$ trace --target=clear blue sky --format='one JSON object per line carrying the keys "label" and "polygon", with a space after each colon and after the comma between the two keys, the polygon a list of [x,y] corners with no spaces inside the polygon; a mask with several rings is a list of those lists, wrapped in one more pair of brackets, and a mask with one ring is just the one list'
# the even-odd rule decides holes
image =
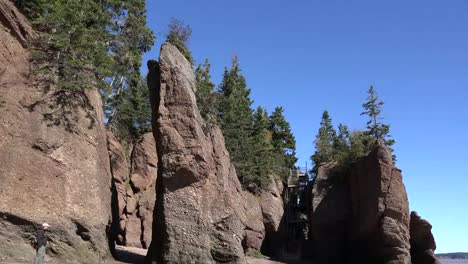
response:
{"label": "clear blue sky", "polygon": [[150,26],[158,36],[157,45],[144,59],[156,58],[170,18],[176,17],[190,24],[193,30],[190,47],[197,62],[210,58],[214,82],[219,83],[224,67],[230,65],[231,55],[238,54],[242,71],[246,78],[256,105],[262,105],[271,111],[277,105],[283,106],[297,141],[298,165],[303,166],[314,150],[313,141],[318,129],[321,114],[324,109],[329,110],[335,124],[342,122],[354,129],[362,129],[365,125],[365,118],[359,115],[369,85],[374,85],[384,103],[383,116],[391,126],[392,135],[396,141],[395,150],[398,159],[397,166],[401,168],[409,197],[411,210],[415,210],[431,222],[438,247],[436,252],[468,251],[468,14],[468,0],[434,1],[378,1],[298,0],[292,1],[266,0],[210,1],[206,0],[188,1],[177,0],[165,1],[148,0],[148,17]]}

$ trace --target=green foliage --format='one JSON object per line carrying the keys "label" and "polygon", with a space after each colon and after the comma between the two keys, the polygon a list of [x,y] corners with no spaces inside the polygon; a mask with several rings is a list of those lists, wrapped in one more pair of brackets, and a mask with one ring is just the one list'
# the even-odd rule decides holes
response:
{"label": "green foliage", "polygon": [[[375,148],[379,141],[383,142],[389,147],[394,143],[389,134],[389,125],[381,123],[381,109],[383,102],[379,101],[376,93],[372,86],[369,88],[369,96],[363,106],[365,110],[361,115],[367,114],[370,118],[367,123],[367,131],[355,131],[351,133],[346,125],[340,124],[338,127],[338,135],[333,127],[331,119],[327,111],[323,113],[319,132],[316,137],[315,146],[316,150],[314,154],[311,158],[314,163],[314,167],[313,171],[317,172],[318,167],[322,164],[331,162],[335,163],[333,171],[331,173],[339,179],[347,175],[351,165],[362,157],[367,155]],[[395,161],[395,156],[392,157]]]}
{"label": "green foliage", "polygon": [[111,30],[113,34],[113,39],[110,43],[110,50],[114,60],[113,67],[113,74],[108,85],[108,89],[109,93],[105,95],[106,100],[105,104],[108,121],[108,126],[123,139],[131,141],[136,141],[141,134],[145,132],[150,128],[151,116],[151,108],[149,104],[149,93],[146,85],[146,81],[141,78],[140,68],[141,66],[143,53],[149,51],[154,43],[154,36],[150,29],[146,26],[146,17],[145,0],[138,0],[118,1],[114,0],[112,6],[113,16],[111,20],[112,24]]}
{"label": "green foliage", "polygon": [[288,171],[295,168],[295,163],[297,162],[296,151],[296,143],[294,135],[292,133],[289,122],[286,119],[283,114],[284,110],[282,107],[276,107],[272,114],[270,115],[269,120],[269,129],[272,135],[272,144],[274,148],[275,152],[277,156],[277,166],[279,165],[282,169],[277,172],[282,175],[286,176]]}
{"label": "green foliage", "polygon": [[[371,85],[368,92],[369,95],[366,102],[362,105],[365,110],[361,115],[368,115],[369,119],[366,124],[367,124],[367,129],[366,134],[376,139],[376,140],[384,142],[389,148],[396,142],[391,138],[390,131],[390,126],[381,122],[382,119],[381,114],[381,109],[384,103],[378,99],[377,93]],[[397,156],[393,155],[394,162]],[[394,150],[390,148],[392,151]]]}
{"label": "green foliage", "polygon": [[124,139],[128,141],[136,141],[141,135],[150,130],[151,126],[151,109],[149,97],[149,91],[144,80],[140,80],[139,82],[134,84],[127,89],[122,90],[122,92],[114,95],[112,112],[108,114],[113,118],[108,120],[108,126],[117,134],[120,139]]}
{"label": "green foliage", "polygon": [[38,0],[27,4],[21,4],[30,10],[34,9],[33,24],[43,33],[36,44],[36,55],[37,63],[42,66],[42,71],[52,76],[51,81],[60,88],[68,90],[80,90],[88,88],[105,88],[105,78],[111,75],[112,56],[108,52],[108,42],[113,38],[108,29],[111,15],[106,5],[100,1],[85,0],[77,1],[53,0],[55,1]]}
{"label": "green foliage", "polygon": [[184,56],[193,66],[194,60],[188,47],[188,43],[192,34],[192,30],[190,26],[185,24],[184,22],[175,18],[171,18],[168,28],[168,32],[167,36],[166,41],[176,46],[178,49]]}
{"label": "green foliage", "polygon": [[316,170],[319,165],[324,162],[332,161],[335,153],[334,148],[334,143],[336,140],[336,132],[332,124],[332,120],[327,110],[325,110],[322,115],[321,120],[320,127],[317,135],[315,141],[315,152],[312,156],[311,159],[315,165],[314,170]]}
{"label": "green foliage", "polygon": [[267,185],[275,171],[275,154],[272,142],[272,134],[269,130],[269,119],[267,111],[259,106],[254,115],[254,121],[252,138],[253,140],[253,174],[249,175],[248,181],[252,183],[256,186],[262,187]]}
{"label": "green foliage", "polygon": [[31,1],[17,0],[17,4],[32,20],[35,27],[41,34],[34,44],[33,58],[41,73],[56,87],[73,92],[81,92],[85,89],[99,89],[104,101],[106,115],[109,127],[124,139],[135,140],[141,132],[147,129],[150,121],[150,112],[148,93],[141,79],[140,67],[143,53],[149,51],[154,42],[153,34],[146,24],[145,0],[130,0],[126,1],[116,0],[79,0],[75,1],[61,0],[35,0]]}
{"label": "green foliage", "polygon": [[343,131],[343,133],[339,133],[338,137],[336,138],[333,160],[336,164],[332,173],[339,178],[343,178],[348,174],[351,164],[352,164],[361,158],[368,155],[372,151],[376,145],[376,141],[373,137],[369,136],[363,131],[353,131],[350,135],[346,126],[339,124]]}
{"label": "green foliage", "polygon": [[218,115],[217,110],[217,106],[219,98],[219,94],[214,92],[215,84],[211,82],[210,65],[207,58],[204,64],[197,67],[195,71],[196,84],[197,88],[196,94],[197,102],[198,107],[203,118],[210,124],[216,124],[218,123],[217,119]]}
{"label": "green foliage", "polygon": [[250,89],[248,89],[245,78],[240,74],[240,70],[237,58],[234,58],[230,69],[225,69],[223,79],[218,90],[220,97],[218,109],[220,123],[226,142],[226,146],[235,165],[238,176],[243,184],[246,186],[251,183],[250,179],[254,173],[253,168],[254,164],[253,159],[254,154],[252,134],[253,130],[253,123],[254,119],[251,107],[252,102],[250,98]]}
{"label": "green foliage", "polygon": [[[292,168],[297,160],[295,156],[295,140],[289,124],[285,118],[281,107],[277,107],[270,117],[265,109],[258,107],[254,114],[251,106],[250,91],[247,87],[246,80],[241,74],[237,57],[233,57],[232,68],[225,70],[222,82],[218,89],[217,108],[206,112],[216,112],[226,141],[226,145],[243,186],[255,191],[264,188],[269,183],[271,178],[280,175],[287,176],[287,172]],[[199,66],[197,70],[200,76],[204,76],[205,70]],[[206,95],[212,86],[206,83],[206,92],[198,91]]]}

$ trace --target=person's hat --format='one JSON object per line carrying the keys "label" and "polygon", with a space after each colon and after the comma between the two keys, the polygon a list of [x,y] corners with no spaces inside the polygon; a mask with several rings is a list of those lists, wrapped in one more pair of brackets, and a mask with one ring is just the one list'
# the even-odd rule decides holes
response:
{"label": "person's hat", "polygon": [[44,223],[43,222],[42,227],[50,227],[50,225],[46,223]]}

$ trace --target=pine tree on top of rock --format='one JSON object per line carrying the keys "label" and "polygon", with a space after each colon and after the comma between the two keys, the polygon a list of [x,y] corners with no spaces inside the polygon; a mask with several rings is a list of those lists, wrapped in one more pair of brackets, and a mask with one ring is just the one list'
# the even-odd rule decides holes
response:
{"label": "pine tree on top of rock", "polygon": [[[366,134],[374,138],[378,141],[381,141],[393,151],[390,147],[395,143],[390,134],[390,125],[382,123],[381,109],[384,103],[380,101],[374,88],[371,85],[368,91],[369,95],[366,102],[362,105],[365,110],[361,115],[368,115],[369,119],[366,124],[367,124],[367,129]],[[393,156],[394,162],[396,159],[395,154]]]}
{"label": "pine tree on top of rock", "polygon": [[319,131],[316,137],[315,144],[315,152],[311,158],[315,165],[315,169],[322,163],[334,160],[333,159],[334,153],[334,147],[333,145],[336,140],[336,132],[332,124],[332,120],[327,110],[325,110],[322,115]]}

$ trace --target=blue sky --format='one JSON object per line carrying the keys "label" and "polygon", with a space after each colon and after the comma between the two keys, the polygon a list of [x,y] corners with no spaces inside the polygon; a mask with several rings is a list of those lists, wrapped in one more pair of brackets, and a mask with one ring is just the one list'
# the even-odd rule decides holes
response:
{"label": "blue sky", "polygon": [[439,253],[461,251],[468,252],[468,143],[468,17],[468,2],[464,0],[438,1],[380,1],[296,0],[292,1],[266,0],[210,1],[206,0],[188,1],[177,0],[165,1],[148,0],[148,21],[159,39],[152,51],[145,55],[145,59],[156,58],[170,18],[176,17],[191,25],[193,32],[190,47],[198,64],[208,57],[212,65],[213,80],[219,84],[224,67],[229,66],[232,55],[238,54],[242,71],[246,78],[256,105],[262,105],[271,111],[277,105],[283,106],[297,141],[298,165],[305,166],[314,150],[313,141],[318,129],[321,113],[325,108],[329,111],[335,124],[345,123],[352,129],[363,129],[366,119],[360,115],[369,85],[374,85],[384,103],[383,116],[391,126],[391,133],[396,141],[395,152],[398,158],[397,165],[402,171],[410,202],[410,207],[432,223]]}

